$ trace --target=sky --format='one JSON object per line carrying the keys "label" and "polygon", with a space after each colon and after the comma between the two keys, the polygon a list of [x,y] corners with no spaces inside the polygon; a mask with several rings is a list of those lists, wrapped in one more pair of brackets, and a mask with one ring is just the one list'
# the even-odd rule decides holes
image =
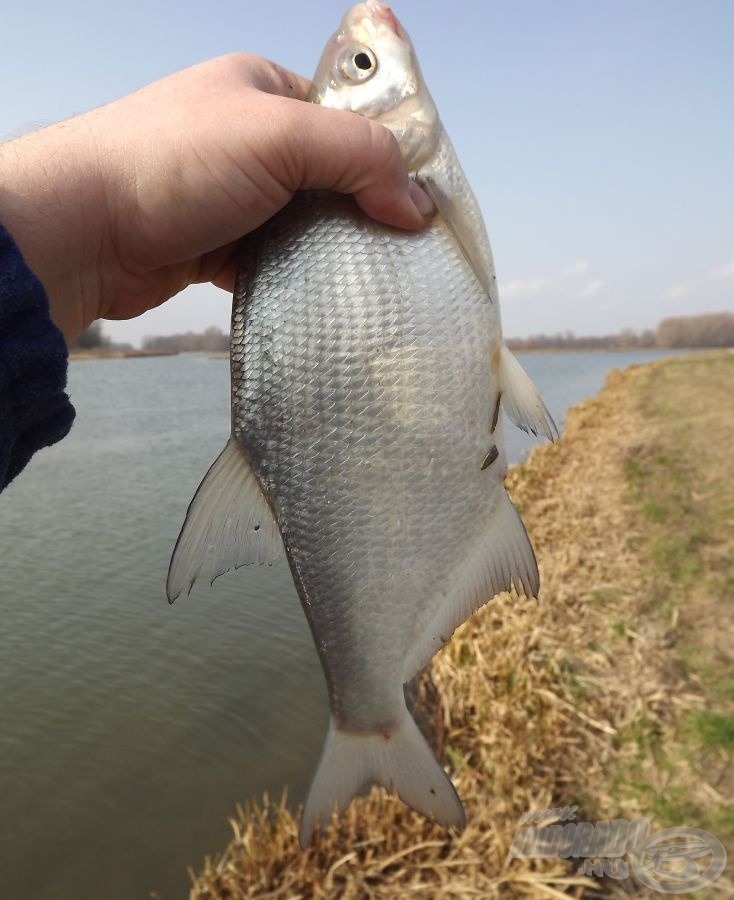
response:
{"label": "sky", "polygon": [[[580,335],[653,327],[665,316],[734,309],[734,2],[730,0],[507,0],[503,3],[395,0],[393,7],[412,38],[428,85],[483,210],[494,252],[505,333],[515,337],[572,330]],[[7,4],[3,10],[3,51],[0,55],[0,139],[6,139],[109,101],[169,73],[218,54],[240,50],[258,53],[309,76],[348,4],[326,0],[311,2],[249,0],[193,3],[182,0],[127,0],[123,3],[37,0],[32,4]],[[191,288],[161,308],[130,322],[104,324],[113,340],[137,343],[146,335],[229,326],[230,297],[205,284]]]}

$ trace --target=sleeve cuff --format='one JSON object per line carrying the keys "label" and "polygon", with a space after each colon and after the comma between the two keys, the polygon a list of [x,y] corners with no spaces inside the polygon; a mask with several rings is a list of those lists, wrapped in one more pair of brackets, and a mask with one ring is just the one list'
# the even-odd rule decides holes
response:
{"label": "sleeve cuff", "polygon": [[27,266],[9,233],[0,224],[0,490],[12,481],[39,449],[56,443],[68,434],[75,416],[75,411],[65,391],[68,365],[68,352],[63,335],[50,318],[48,299],[40,282]]}

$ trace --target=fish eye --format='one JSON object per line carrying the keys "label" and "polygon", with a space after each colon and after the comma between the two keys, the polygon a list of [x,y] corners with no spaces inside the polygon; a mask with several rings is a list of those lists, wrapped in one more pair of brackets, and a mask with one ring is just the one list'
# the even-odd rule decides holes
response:
{"label": "fish eye", "polygon": [[355,82],[363,82],[373,76],[377,69],[377,60],[371,49],[361,46],[356,48],[352,47],[342,58],[339,65],[340,72],[348,81]]}
{"label": "fish eye", "polygon": [[353,58],[353,61],[356,67],[361,70],[366,71],[370,70],[373,67],[374,63],[368,54],[363,51],[359,51]]}

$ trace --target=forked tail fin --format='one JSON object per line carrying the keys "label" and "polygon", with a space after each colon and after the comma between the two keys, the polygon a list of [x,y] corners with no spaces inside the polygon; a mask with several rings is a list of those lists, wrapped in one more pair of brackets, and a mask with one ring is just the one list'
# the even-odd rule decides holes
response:
{"label": "forked tail fin", "polygon": [[390,735],[357,733],[339,730],[332,719],[315,777],[306,802],[299,831],[300,846],[306,848],[317,823],[328,824],[333,811],[342,812],[354,796],[367,786],[376,783],[395,790],[401,799],[418,812],[446,827],[452,826],[461,829],[466,825],[464,809],[452,783],[439,764],[406,708],[397,728]]}

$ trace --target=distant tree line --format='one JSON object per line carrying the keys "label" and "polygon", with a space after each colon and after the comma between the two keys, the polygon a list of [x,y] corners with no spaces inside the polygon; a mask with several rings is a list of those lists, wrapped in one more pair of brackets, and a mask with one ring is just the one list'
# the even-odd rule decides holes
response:
{"label": "distant tree line", "polygon": [[117,343],[112,341],[104,332],[101,320],[96,320],[86,329],[79,336],[73,343],[70,348],[71,350],[94,351],[102,351],[101,356],[106,352],[110,352],[122,351],[126,352],[134,350],[130,343]]}
{"label": "distant tree line", "polygon": [[229,350],[229,334],[223,333],[221,329],[215,326],[211,326],[202,333],[188,332],[178,334],[157,336],[148,336],[143,339],[142,346],[144,351],[191,352],[225,352]]}
{"label": "distant tree line", "polygon": [[526,338],[511,338],[506,341],[511,350],[540,350],[544,349],[571,350],[583,349],[592,350],[601,350],[627,348],[651,348],[656,346],[656,335],[654,331],[648,330],[641,332],[637,332],[631,329],[626,329],[618,334],[585,336],[576,334],[571,331],[553,334],[542,334],[532,335]]}
{"label": "distant tree line", "polygon": [[83,331],[72,345],[71,349],[87,350],[107,348],[110,342],[108,337],[104,333],[102,329],[102,321],[96,320],[84,331]]}
{"label": "distant tree line", "polygon": [[636,331],[632,329],[625,329],[616,334],[601,336],[579,336],[570,331],[549,335],[544,334],[534,335],[527,338],[510,338],[507,342],[512,350],[531,350],[554,349],[566,350],[585,349],[674,348],[734,347],[734,313],[723,312],[685,317],[668,318],[661,321],[655,330]]}
{"label": "distant tree line", "polygon": [[[547,349],[570,350],[582,349],[595,350],[641,348],[734,347],[734,313],[723,312],[684,317],[666,318],[653,330],[636,331],[628,328],[611,335],[581,336],[569,331],[549,335],[539,334],[524,338],[511,338],[506,342],[513,350],[538,350]],[[229,348],[229,335],[216,326],[211,326],[202,333],[190,331],[178,334],[145,337],[142,343],[143,350],[150,352],[227,352]],[[96,321],[76,340],[74,349],[128,349],[129,345],[112,345],[102,330],[102,322]]]}
{"label": "distant tree line", "polygon": [[687,317],[668,318],[661,321],[656,331],[657,345],[663,347],[734,347],[734,313],[723,312]]}

